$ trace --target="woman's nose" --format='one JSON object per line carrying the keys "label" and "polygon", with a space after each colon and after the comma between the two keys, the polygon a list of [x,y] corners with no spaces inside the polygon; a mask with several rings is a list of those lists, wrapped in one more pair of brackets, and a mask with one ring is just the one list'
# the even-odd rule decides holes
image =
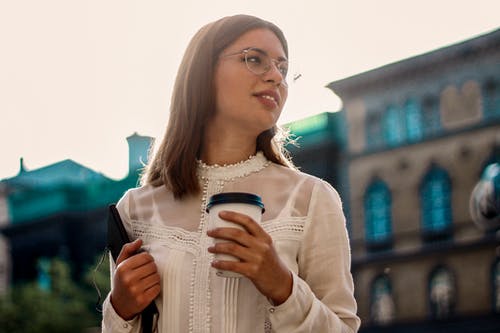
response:
{"label": "woman's nose", "polygon": [[263,74],[264,76],[264,80],[267,82],[272,82],[278,85],[282,85],[286,87],[287,86],[286,79],[278,67],[278,64],[277,64],[273,62],[272,63],[268,65],[270,66],[269,70],[265,73]]}

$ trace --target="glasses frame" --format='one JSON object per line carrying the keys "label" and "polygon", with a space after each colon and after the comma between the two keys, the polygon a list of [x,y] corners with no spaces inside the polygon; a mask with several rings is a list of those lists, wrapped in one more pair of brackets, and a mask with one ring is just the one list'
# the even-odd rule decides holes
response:
{"label": "glasses frame", "polygon": [[[280,74],[282,78],[281,85],[288,87],[288,84],[286,79],[288,71],[288,59],[278,60],[272,58],[263,50],[259,48],[254,47],[250,47],[240,51],[228,54],[221,56],[223,58],[244,54],[245,64],[248,70],[252,73],[259,76],[267,73],[271,70],[273,63],[276,68]],[[263,72],[257,72],[253,70],[249,64],[248,57],[248,53],[253,50],[257,52],[262,55],[268,58],[269,60]],[[285,62],[286,66],[287,73],[283,73],[280,67],[280,64],[284,64]]]}

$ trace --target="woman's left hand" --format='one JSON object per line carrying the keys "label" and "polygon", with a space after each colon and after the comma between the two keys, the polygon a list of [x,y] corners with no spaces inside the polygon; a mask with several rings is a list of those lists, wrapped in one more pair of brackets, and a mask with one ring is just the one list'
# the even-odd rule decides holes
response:
{"label": "woman's left hand", "polygon": [[263,230],[261,226],[248,216],[240,213],[229,211],[223,211],[218,214],[223,219],[238,224],[244,227],[247,232],[234,228],[218,228],[207,231],[207,235],[212,237],[232,241],[218,243],[208,248],[208,251],[215,254],[220,253],[229,254],[238,258],[240,262],[224,261],[220,261],[216,260],[212,262],[212,267],[223,270],[231,271],[242,274],[251,280],[259,291],[276,305],[280,304],[287,300],[292,291],[293,279],[290,271],[279,257],[273,245],[272,238]]}

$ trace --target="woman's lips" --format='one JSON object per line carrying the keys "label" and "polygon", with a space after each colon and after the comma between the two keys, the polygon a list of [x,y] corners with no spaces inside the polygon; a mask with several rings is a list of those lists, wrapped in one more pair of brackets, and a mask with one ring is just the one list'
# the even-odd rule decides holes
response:
{"label": "woman's lips", "polygon": [[256,96],[260,102],[261,103],[268,108],[276,108],[278,105],[275,100],[267,95],[258,95]]}
{"label": "woman's lips", "polygon": [[279,97],[275,92],[269,91],[265,91],[258,93],[254,94],[262,104],[268,108],[275,108],[279,106]]}

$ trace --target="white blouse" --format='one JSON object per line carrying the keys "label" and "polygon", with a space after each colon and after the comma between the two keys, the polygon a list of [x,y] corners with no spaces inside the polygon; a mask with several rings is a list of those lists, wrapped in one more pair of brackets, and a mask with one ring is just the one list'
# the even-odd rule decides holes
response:
{"label": "white blouse", "polygon": [[[162,291],[155,301],[160,314],[158,324],[159,332],[236,332],[240,333],[269,332],[356,332],[361,322],[356,314],[356,304],[353,294],[353,282],[350,270],[350,250],[340,198],[335,190],[327,183],[317,178],[271,162],[260,152],[246,161],[226,166],[208,166],[199,162],[198,173],[202,191],[199,195],[176,200],[165,186],[155,187],[148,185],[128,191],[117,205],[130,238],[143,240],[143,247],[154,257],[161,279]],[[207,236],[205,232],[209,229],[206,205],[209,197],[220,192],[250,192],[261,196],[265,207],[261,225],[270,236],[281,259],[293,273],[293,287],[291,295],[282,305],[274,306],[255,287],[248,278],[220,278],[210,264],[214,256],[206,250],[213,242],[213,238]],[[140,316],[127,322],[117,315],[109,301],[109,294],[104,303],[102,332],[140,332]]]}

